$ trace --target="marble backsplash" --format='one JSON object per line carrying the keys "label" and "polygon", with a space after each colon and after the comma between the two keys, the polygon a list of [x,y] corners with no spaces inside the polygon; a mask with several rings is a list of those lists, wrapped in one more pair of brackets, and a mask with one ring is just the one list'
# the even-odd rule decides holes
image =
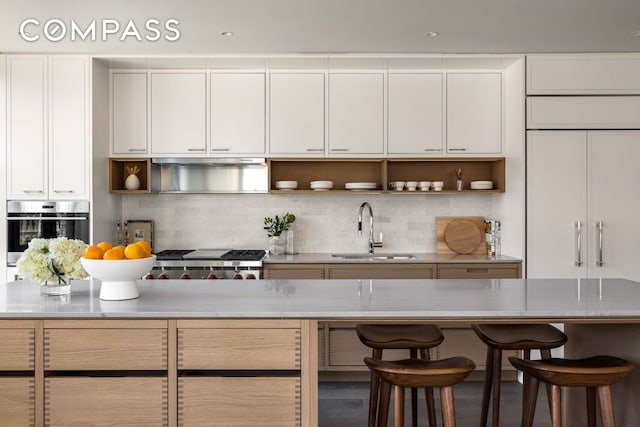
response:
{"label": "marble backsplash", "polygon": [[263,224],[263,217],[292,212],[297,218],[294,224],[295,246],[300,253],[325,252],[362,252],[368,249],[368,215],[365,209],[362,237],[357,233],[357,215],[360,204],[366,200],[371,205],[374,213],[374,233],[383,232],[383,247],[378,252],[436,252],[436,216],[469,216],[476,215],[494,218],[493,198],[501,195],[466,195],[324,194],[279,195],[273,194],[154,194],[123,197],[123,219],[128,220],[154,220],[154,250],[189,248],[268,248],[268,240]]}

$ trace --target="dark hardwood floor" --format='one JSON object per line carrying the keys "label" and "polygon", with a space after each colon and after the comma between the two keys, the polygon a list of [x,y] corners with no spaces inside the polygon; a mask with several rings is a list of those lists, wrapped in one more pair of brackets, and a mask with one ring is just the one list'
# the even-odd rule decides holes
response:
{"label": "dark hardwood floor", "polygon": [[[322,382],[319,387],[319,427],[366,427],[368,410],[369,388],[369,382]],[[454,386],[454,394],[458,427],[477,427],[479,423],[483,383],[479,381],[467,381]],[[501,427],[520,427],[522,387],[517,381],[504,381],[501,390]],[[547,427],[551,425],[548,407],[544,387],[540,387],[534,426],[539,427]],[[426,407],[422,390],[419,394],[419,426],[427,426],[426,415]],[[405,409],[405,425],[410,426],[410,413],[409,392],[406,392],[407,398]],[[436,391],[436,406],[439,413],[439,399]],[[392,412],[389,419],[392,425]],[[438,412],[438,422],[440,423],[440,416]]]}

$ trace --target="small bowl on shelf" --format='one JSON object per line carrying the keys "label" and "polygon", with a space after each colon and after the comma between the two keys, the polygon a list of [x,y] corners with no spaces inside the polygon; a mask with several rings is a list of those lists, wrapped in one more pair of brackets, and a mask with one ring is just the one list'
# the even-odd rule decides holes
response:
{"label": "small bowl on shelf", "polygon": [[138,298],[139,294],[136,281],[153,268],[156,257],[157,256],[153,255],[147,258],[135,259],[111,260],[93,259],[81,258],[81,263],[86,272],[91,276],[101,282],[100,294],[99,298],[103,300],[125,300]]}
{"label": "small bowl on shelf", "polygon": [[298,185],[298,181],[276,181],[275,184],[276,189],[283,190],[293,190],[297,189]]}
{"label": "small bowl on shelf", "polygon": [[311,181],[310,184],[310,188],[313,190],[319,191],[324,190],[328,190],[332,189],[334,184],[333,181],[323,180],[325,181],[320,180],[322,181]]}
{"label": "small bowl on shelf", "polygon": [[472,181],[470,184],[470,188],[473,190],[489,190],[493,189],[493,182],[491,181]]}

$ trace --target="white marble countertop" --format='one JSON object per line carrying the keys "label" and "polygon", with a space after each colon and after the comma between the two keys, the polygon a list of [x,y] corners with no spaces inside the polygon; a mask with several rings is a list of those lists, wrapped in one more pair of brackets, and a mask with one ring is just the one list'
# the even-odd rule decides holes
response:
{"label": "white marble countertop", "polygon": [[415,319],[449,321],[466,321],[482,319],[487,321],[528,320],[588,321],[594,323],[618,320],[625,322],[640,322],[640,282],[618,279],[512,279],[468,280],[271,280],[241,281],[171,280],[139,281],[140,298],[126,301],[103,301],[99,299],[99,281],[73,281],[71,295],[64,297],[40,296],[38,284],[26,282],[13,282],[0,285],[0,318],[202,318],[271,319],[292,318],[328,320],[383,319]]}
{"label": "white marble countertop", "polygon": [[[436,253],[412,253],[406,253],[412,255],[416,258],[410,259],[382,260],[378,259],[371,260],[367,259],[346,259],[338,257],[333,257],[331,253],[304,253],[293,255],[270,255],[263,260],[264,264],[287,263],[293,264],[300,263],[338,263],[342,264],[353,263],[410,263],[414,264],[427,263],[512,263],[522,262],[522,260],[514,257],[503,255],[492,258],[485,255],[440,254]],[[388,252],[382,250],[378,250],[375,255],[381,256]],[[402,253],[393,252],[397,255],[402,255]]]}

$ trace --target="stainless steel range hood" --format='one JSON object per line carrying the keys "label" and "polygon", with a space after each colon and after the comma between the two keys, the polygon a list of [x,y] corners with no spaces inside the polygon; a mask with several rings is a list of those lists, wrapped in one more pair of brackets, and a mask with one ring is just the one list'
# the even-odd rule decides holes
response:
{"label": "stainless steel range hood", "polygon": [[265,158],[153,158],[152,162],[161,173],[156,173],[152,179],[160,181],[153,186],[161,193],[268,193],[268,170]]}

